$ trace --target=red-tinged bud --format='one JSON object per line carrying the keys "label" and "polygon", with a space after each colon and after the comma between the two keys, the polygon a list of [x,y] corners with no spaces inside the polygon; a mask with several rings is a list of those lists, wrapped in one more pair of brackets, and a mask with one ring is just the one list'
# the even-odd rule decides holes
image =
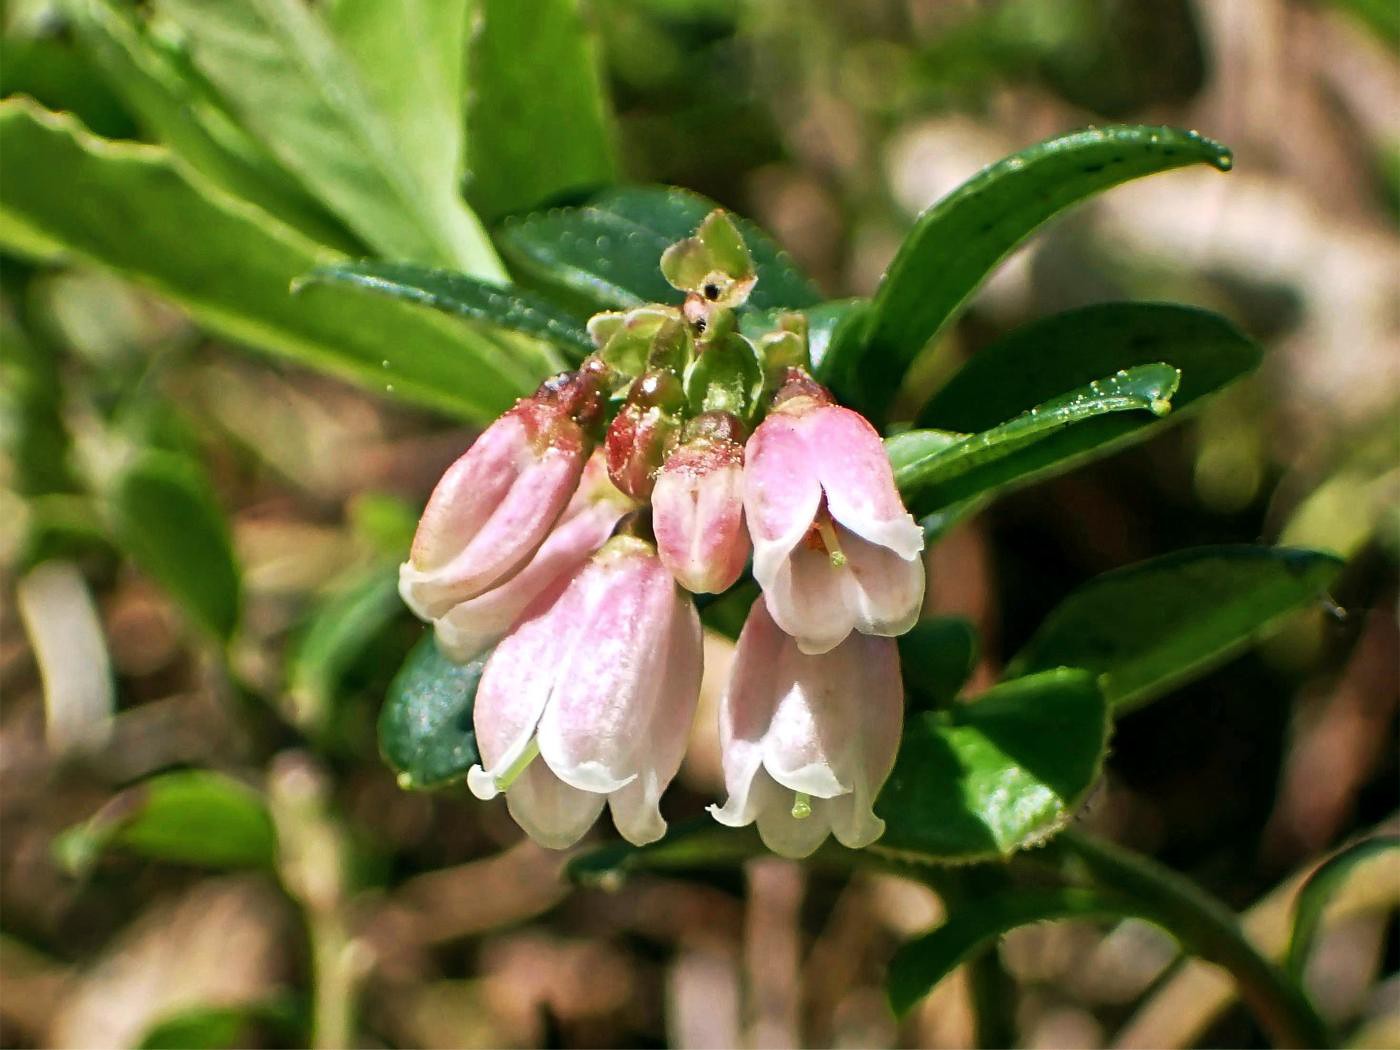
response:
{"label": "red-tinged bud", "polygon": [[680,382],[674,374],[666,371],[654,371],[644,375],[634,383],[626,403],[609,426],[605,444],[609,476],[620,490],[635,499],[645,502],[650,497],[656,476],[674,441],[678,423],[675,411],[685,401]]}
{"label": "red-tinged bud", "polygon": [[696,593],[719,593],[732,586],[744,569],[751,547],[743,519],[743,424],[729,413],[707,413],[688,423],[685,431],[693,436],[669,454],[652,491],[653,525],[661,560],[684,588]]}
{"label": "red-tinged bud", "polygon": [[420,520],[408,561],[400,569],[400,592],[412,611],[430,620],[504,582],[528,562],[553,527],[578,484],[587,454],[587,440],[579,425],[564,406],[546,393],[544,398],[525,399],[493,423],[447,471],[434,490]]}

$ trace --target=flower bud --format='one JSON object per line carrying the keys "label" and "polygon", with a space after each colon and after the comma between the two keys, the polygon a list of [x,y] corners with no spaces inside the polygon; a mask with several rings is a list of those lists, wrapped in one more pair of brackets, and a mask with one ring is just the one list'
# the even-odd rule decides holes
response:
{"label": "flower bud", "polygon": [[753,572],[764,592],[768,610],[781,628],[793,636],[804,653],[824,653],[842,642],[853,629],[865,634],[895,636],[906,632],[917,619],[924,592],[923,533],[900,499],[882,440],[869,422],[855,412],[832,403],[823,388],[799,373],[781,388],[774,406],[747,444],[744,480],[745,512],[754,546]]}
{"label": "flower bud", "polygon": [[647,373],[634,382],[626,402],[609,427],[606,438],[606,450],[609,475],[620,490],[635,499],[645,501],[650,497],[656,475],[673,443],[678,421],[675,412],[684,402],[679,378],[669,371],[657,370]]}
{"label": "flower bud", "polygon": [[468,773],[468,787],[481,799],[504,791],[511,814],[533,839],[550,848],[569,847],[586,832],[607,802],[619,832],[636,845],[656,840],[666,828],[659,811],[659,797],[679,769],[698,698],[702,657],[700,623],[693,604],[679,591],[649,543],[628,535],[610,539],[554,601],[543,595],[488,659],[475,699],[474,722],[482,763]]}
{"label": "flower bud", "polygon": [[418,524],[409,559],[400,569],[400,592],[411,609],[423,619],[433,619],[509,578],[529,560],[546,537],[577,486],[587,453],[585,435],[570,411],[590,411],[587,384],[576,379],[521,402],[494,422],[446,472],[434,490]]}
{"label": "flower bud", "polygon": [[661,561],[683,587],[695,593],[719,593],[732,586],[741,574],[750,552],[750,542],[743,523],[743,445],[735,438],[742,434],[742,425],[734,416],[723,413],[706,413],[687,425],[687,432],[696,434],[669,455],[656,481],[652,496],[654,529]]}
{"label": "flower bud", "polygon": [[533,602],[545,593],[557,594],[611,535],[616,524],[636,505],[612,485],[607,474],[601,449],[589,459],[578,487],[553,529],[525,567],[503,583],[470,600],[462,602],[434,622],[439,649],[451,659],[465,664],[503,637]]}
{"label": "flower bud", "polygon": [[724,825],[739,827],[756,822],[761,839],[773,851],[792,858],[807,857],[832,833],[846,847],[861,848],[875,842],[885,829],[872,810],[877,794],[892,770],[901,733],[903,702],[897,647],[892,639],[855,634],[823,655],[806,655],[774,621],[761,597],[754,603],[740,637],[729,683],[720,704],[720,736],[727,802],[709,810]]}

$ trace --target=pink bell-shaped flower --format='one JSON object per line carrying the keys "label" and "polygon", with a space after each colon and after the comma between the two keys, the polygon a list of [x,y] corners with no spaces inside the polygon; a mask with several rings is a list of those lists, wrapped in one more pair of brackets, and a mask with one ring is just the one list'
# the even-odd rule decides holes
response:
{"label": "pink bell-shaped flower", "polygon": [[745,510],[754,547],[753,572],[764,592],[773,619],[808,654],[824,653],[842,642],[853,629],[869,635],[896,636],[908,631],[917,619],[924,593],[923,533],[900,499],[883,443],[871,424],[856,412],[832,403],[825,391],[803,375],[779,392],[778,402],[747,443],[744,478]]}
{"label": "pink bell-shaped flower", "polygon": [[812,853],[831,833],[846,847],[861,848],[877,840],[884,830],[884,822],[873,814],[872,804],[892,769],[901,733],[903,696],[896,643],[892,639],[854,634],[827,653],[808,656],[774,621],[761,597],[753,605],[742,632],[728,686],[720,706],[720,736],[727,802],[709,809],[719,822],[736,828],[756,822],[761,839],[775,853],[799,859]]}
{"label": "pink bell-shaped flower", "polygon": [[632,843],[643,844],[661,837],[666,825],[659,812],[659,797],[679,769],[698,698],[702,663],[700,622],[692,602],[678,589],[649,542],[623,535],[607,542],[558,596],[542,595],[492,654],[485,667],[475,700],[474,721],[482,763],[469,771],[468,786],[483,800],[504,791],[512,816],[537,843],[563,849],[582,837],[608,802],[618,831]]}
{"label": "pink bell-shaped flower", "polygon": [[496,586],[524,566],[547,536],[578,485],[588,450],[585,434],[576,419],[581,393],[590,380],[583,372],[548,381],[534,397],[523,400],[495,421],[447,471],[434,489],[418,525],[409,560],[400,569],[400,594],[420,619],[437,619],[453,607]]}
{"label": "pink bell-shaped flower", "polygon": [[442,652],[454,661],[466,663],[497,642],[541,595],[548,593],[557,595],[596,550],[606,542],[621,518],[635,507],[635,503],[617,490],[608,477],[604,454],[600,448],[589,458],[577,489],[552,530],[525,567],[496,587],[453,607],[434,622],[438,646]]}
{"label": "pink bell-shaped flower", "polygon": [[743,465],[742,424],[732,414],[705,413],[690,424],[693,436],[669,455],[657,479],[652,493],[653,523],[660,559],[684,588],[696,593],[720,593],[734,584],[743,570],[752,547],[743,524]]}

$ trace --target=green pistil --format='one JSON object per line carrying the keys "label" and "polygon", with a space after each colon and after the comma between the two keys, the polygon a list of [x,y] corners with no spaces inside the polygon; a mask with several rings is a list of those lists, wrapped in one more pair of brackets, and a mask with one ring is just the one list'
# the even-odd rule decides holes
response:
{"label": "green pistil", "polygon": [[496,786],[499,791],[505,792],[525,770],[540,753],[537,738],[532,737],[528,745],[519,757],[504,774],[496,778]]}
{"label": "green pistil", "polygon": [[793,805],[791,810],[791,814],[794,819],[801,820],[809,818],[812,813],[812,808],[810,794],[803,792],[796,792]]}

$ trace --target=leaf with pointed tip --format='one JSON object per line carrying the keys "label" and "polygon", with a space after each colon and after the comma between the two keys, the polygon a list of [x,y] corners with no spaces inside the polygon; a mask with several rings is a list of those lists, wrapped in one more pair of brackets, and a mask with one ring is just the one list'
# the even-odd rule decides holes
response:
{"label": "leaf with pointed tip", "polygon": [[[697,194],[674,188],[655,186],[625,186],[601,191],[579,206],[554,208],[507,219],[498,232],[498,245],[509,263],[534,280],[571,290],[606,308],[629,308],[651,302],[678,303],[683,296],[666,281],[660,270],[660,257],[669,246],[693,235],[702,221],[718,205]],[[788,257],[766,234],[748,220],[737,221],[759,276],[748,303],[756,309],[811,307],[821,302],[819,293]]]}
{"label": "leaf with pointed tip", "polygon": [[64,832],[54,843],[55,852],[70,871],[85,872],[106,849],[113,847],[151,858],[212,867],[269,867],[277,852],[275,831],[263,798],[252,788],[224,774],[205,769],[188,769],[159,774],[119,793],[90,819]]}
{"label": "leaf with pointed tip", "polygon": [[994,428],[945,444],[946,432],[910,431],[890,440],[896,483],[910,511],[919,517],[960,501],[1030,481],[1062,468],[1065,459],[1091,453],[1093,437],[1111,441],[1112,433],[1076,437],[1072,432],[1080,425],[1115,413],[1146,412],[1159,418],[1168,412],[1181,375],[1172,365],[1159,363],[1133,367],[1052,399]]}
{"label": "leaf with pointed tip", "polygon": [[961,963],[1000,936],[1019,927],[1041,922],[1069,919],[1110,919],[1141,915],[1143,907],[1125,897],[1095,889],[1071,887],[1046,888],[1028,887],[988,894],[965,902],[936,929],[902,946],[890,961],[886,985],[891,1007],[897,1016],[903,1016]]}
{"label": "leaf with pointed tip", "polygon": [[1042,142],[988,167],[923,213],[901,246],[878,288],[864,340],[850,341],[839,356],[829,357],[823,376],[841,398],[877,418],[884,415],[910,364],[956,313],[1002,259],[1052,216],[1093,194],[1135,178],[1191,164],[1207,163],[1225,172],[1232,165],[1229,150],[1197,134],[1168,127],[1114,126],[1079,131]]}
{"label": "leaf with pointed tip", "polygon": [[1144,704],[1233,655],[1284,614],[1321,599],[1343,563],[1332,555],[1310,550],[1248,546],[1221,546],[1182,550],[1096,577],[1068,597],[1048,617],[1006,668],[1007,678],[1036,673],[1052,667],[1079,667],[1093,673],[1115,711]]}
{"label": "leaf with pointed tip", "polygon": [[874,848],[925,861],[958,863],[1003,857],[1049,838],[1067,822],[1101,772],[1109,727],[1107,706],[1091,674],[1075,669],[1060,669],[997,685],[972,701],[909,717],[894,769],[877,802],[876,811],[888,827]]}
{"label": "leaf with pointed tip", "polygon": [[318,267],[298,279],[293,288],[297,290],[313,284],[341,284],[426,306],[475,321],[490,324],[551,342],[579,360],[595,348],[583,322],[546,299],[519,288],[492,285],[451,270],[430,268],[409,263],[359,260]]}
{"label": "leaf with pointed tip", "polygon": [[452,662],[439,651],[431,631],[412,650],[391,684],[378,724],[380,748],[385,759],[398,771],[401,787],[419,789],[433,788],[461,779],[479,759],[473,722],[475,695],[489,652],[464,665]]}
{"label": "leaf with pointed tip", "polygon": [[1308,959],[1328,902],[1359,864],[1385,853],[1400,849],[1400,835],[1381,835],[1360,840],[1334,854],[1312,872],[1300,888],[1295,899],[1293,930],[1286,957],[1285,970],[1300,986],[1303,982]]}

